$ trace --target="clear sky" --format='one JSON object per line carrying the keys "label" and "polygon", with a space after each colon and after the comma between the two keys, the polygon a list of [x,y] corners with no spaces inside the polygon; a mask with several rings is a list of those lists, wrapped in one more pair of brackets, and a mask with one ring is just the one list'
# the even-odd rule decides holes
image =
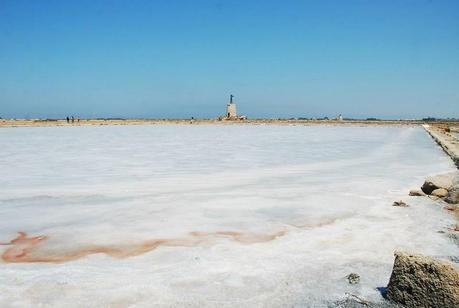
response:
{"label": "clear sky", "polygon": [[309,1],[225,0],[200,1],[110,0],[40,1],[0,0],[0,117],[62,117],[73,114],[83,117],[156,117],[160,118],[213,117],[223,114],[230,94],[234,94],[240,113],[253,117],[333,117],[340,113],[347,117],[413,118],[430,116],[441,117],[459,117],[459,1],[393,0],[378,1],[364,0]]}

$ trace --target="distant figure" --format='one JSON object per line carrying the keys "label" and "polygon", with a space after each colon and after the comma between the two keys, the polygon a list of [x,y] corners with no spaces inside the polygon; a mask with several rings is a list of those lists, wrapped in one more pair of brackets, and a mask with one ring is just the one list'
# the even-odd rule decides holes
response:
{"label": "distant figure", "polygon": [[80,122],[80,118],[78,116],[77,118],[77,122],[79,123]]}
{"label": "distant figure", "polygon": [[74,123],[74,119],[75,120],[73,115],[72,117],[71,115],[71,122]]}
{"label": "distant figure", "polygon": [[70,120],[68,116],[66,118],[67,123],[69,123],[69,119]]}

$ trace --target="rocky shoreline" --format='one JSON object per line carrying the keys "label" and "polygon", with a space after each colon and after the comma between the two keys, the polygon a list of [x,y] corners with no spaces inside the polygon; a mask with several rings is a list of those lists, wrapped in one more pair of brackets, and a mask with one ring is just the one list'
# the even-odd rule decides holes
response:
{"label": "rocky shoreline", "polygon": [[[380,291],[384,298],[381,302],[371,302],[352,294],[348,294],[342,300],[331,303],[327,307],[336,308],[357,308],[361,307],[382,308],[413,307],[459,307],[459,271],[458,258],[439,259],[415,253],[400,251],[394,251],[395,258],[392,272],[387,288],[381,288]],[[456,216],[459,221],[459,171],[427,177],[420,189],[410,191],[409,196],[429,198],[449,212]],[[459,247],[459,223],[454,226],[445,226],[446,231],[439,231],[453,240]],[[393,202],[393,206],[404,208],[411,206],[402,200]],[[348,277],[349,283],[359,283],[355,278],[357,274],[351,273],[352,280]]]}
{"label": "rocky shoreline", "polygon": [[[387,287],[380,291],[385,300],[378,302],[370,302],[351,294],[342,300],[332,303],[329,307],[355,308],[362,307],[385,308],[410,307],[459,307],[459,274],[458,257],[447,260],[441,260],[419,254],[400,251],[393,252],[395,257],[392,273]],[[446,226],[446,231],[439,231],[450,238],[459,246],[459,171],[428,177],[420,188],[409,192],[410,196],[429,198],[448,211],[457,218],[455,226]],[[429,134],[450,157],[459,169],[459,143],[448,127],[422,125]],[[402,207],[410,207],[407,203],[401,200],[393,202],[393,206]]]}

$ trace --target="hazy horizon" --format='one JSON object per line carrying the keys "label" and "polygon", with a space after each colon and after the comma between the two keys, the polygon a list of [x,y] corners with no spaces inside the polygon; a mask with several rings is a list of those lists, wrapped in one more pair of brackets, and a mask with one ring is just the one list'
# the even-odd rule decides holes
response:
{"label": "hazy horizon", "polygon": [[459,1],[288,1],[192,1],[22,1],[0,0],[0,118],[61,118],[72,115],[84,118],[215,118],[223,114],[230,94],[234,94],[239,113],[251,118],[334,117],[341,113],[345,118],[418,119],[429,117],[459,119]]}

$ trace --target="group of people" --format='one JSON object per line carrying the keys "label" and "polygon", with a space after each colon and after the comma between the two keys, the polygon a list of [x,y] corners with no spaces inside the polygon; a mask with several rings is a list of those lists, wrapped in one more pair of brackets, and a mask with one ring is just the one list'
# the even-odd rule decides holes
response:
{"label": "group of people", "polygon": [[[75,117],[73,116],[69,117],[68,115],[66,118],[67,123],[70,123],[70,120],[72,124],[73,123],[75,122]],[[78,117],[76,117],[76,121],[79,122],[80,122],[80,118]]]}

